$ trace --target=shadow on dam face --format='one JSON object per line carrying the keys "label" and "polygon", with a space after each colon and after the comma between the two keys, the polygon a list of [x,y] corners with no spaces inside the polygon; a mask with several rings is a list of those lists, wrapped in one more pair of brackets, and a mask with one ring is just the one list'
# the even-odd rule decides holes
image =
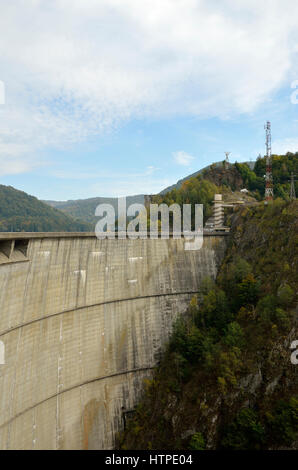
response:
{"label": "shadow on dam face", "polygon": [[123,427],[122,410],[133,410],[142,391],[144,378],[150,376],[170,335],[174,319],[185,311],[192,295],[200,290],[201,280],[207,276],[215,277],[226,248],[226,236],[205,236],[202,249],[195,251],[184,251],[184,239],[99,240],[90,234],[14,234],[0,235],[3,251],[0,260],[0,339],[5,347],[5,364],[0,365],[0,449],[108,449],[113,448],[115,433]]}

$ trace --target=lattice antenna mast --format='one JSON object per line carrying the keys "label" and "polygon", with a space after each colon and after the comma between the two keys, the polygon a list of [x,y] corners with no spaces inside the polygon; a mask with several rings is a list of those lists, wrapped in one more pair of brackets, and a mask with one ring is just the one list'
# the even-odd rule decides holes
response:
{"label": "lattice antenna mast", "polygon": [[295,177],[293,172],[291,172],[291,178],[290,182],[291,180],[290,193],[290,198],[291,200],[295,200],[296,199],[295,188]]}
{"label": "lattice antenna mast", "polygon": [[228,163],[229,163],[229,155],[232,153],[230,152],[225,152],[225,157],[226,155],[225,162]]}
{"label": "lattice antenna mast", "polygon": [[266,171],[265,180],[266,184],[265,189],[265,197],[266,201],[269,201],[273,199],[273,180],[272,173],[271,152],[271,122],[267,121],[265,126],[264,127],[266,131]]}

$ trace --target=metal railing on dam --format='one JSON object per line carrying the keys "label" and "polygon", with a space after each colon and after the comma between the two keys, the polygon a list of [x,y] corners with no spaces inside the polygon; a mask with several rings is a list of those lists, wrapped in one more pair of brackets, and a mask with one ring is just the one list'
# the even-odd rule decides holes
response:
{"label": "metal railing on dam", "polygon": [[0,341],[5,345],[5,363],[0,366],[0,449],[99,449],[113,447],[115,433],[122,427],[122,408],[128,410],[134,408],[142,389],[143,379],[150,375],[171,332],[174,319],[184,312],[192,295],[200,289],[201,280],[206,276],[214,277],[225,252],[226,234],[205,234],[202,249],[195,251],[184,251],[184,239],[112,239],[98,240],[93,234],[83,233],[0,233]]}

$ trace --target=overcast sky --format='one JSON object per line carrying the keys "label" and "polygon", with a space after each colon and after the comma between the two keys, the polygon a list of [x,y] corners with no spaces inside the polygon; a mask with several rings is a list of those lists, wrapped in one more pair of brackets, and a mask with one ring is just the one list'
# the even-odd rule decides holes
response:
{"label": "overcast sky", "polygon": [[[273,152],[298,151],[298,106],[293,98],[298,77],[298,2],[291,0],[12,0],[0,0],[0,80],[5,86],[5,104],[0,104],[0,183],[9,184],[44,199],[69,199],[157,192],[178,179],[224,157],[224,151],[231,151],[231,161],[255,159],[259,152],[264,153],[264,123],[267,119],[272,121]],[[4,89],[0,83],[0,102]]]}

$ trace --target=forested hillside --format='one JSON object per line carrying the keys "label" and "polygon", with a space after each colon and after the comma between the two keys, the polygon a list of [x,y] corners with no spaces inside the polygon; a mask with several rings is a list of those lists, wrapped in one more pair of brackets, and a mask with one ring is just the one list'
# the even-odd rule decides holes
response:
{"label": "forested hillside", "polygon": [[[285,200],[289,200],[291,171],[296,176],[295,187],[297,194],[298,192],[298,152],[294,153],[289,152],[285,155],[272,155],[272,169],[274,188],[274,196],[283,198]],[[240,164],[236,163],[235,166],[241,175],[243,179],[244,184],[249,190],[253,191],[258,199],[263,198],[265,186],[264,185],[264,177],[266,170],[266,160],[264,156],[263,158],[258,158],[252,171],[246,164]]]}
{"label": "forested hillside", "polygon": [[[66,214],[76,219],[77,218],[88,223],[95,225],[99,219],[95,215],[95,210],[99,204],[109,204],[113,206],[115,213],[116,219],[118,214],[118,198],[95,197],[97,198],[91,198],[78,200],[60,201],[42,201],[47,204],[60,210]],[[135,196],[129,196],[126,198],[127,206],[136,203],[144,204],[144,195],[137,195]]]}
{"label": "forested hillside", "polygon": [[211,216],[212,212],[212,203],[215,193],[219,192],[219,188],[211,182],[205,179],[204,180],[200,174],[182,183],[181,187],[178,189],[175,188],[163,195],[157,195],[152,198],[152,202],[160,204],[164,203],[169,206],[175,203],[179,204],[181,207],[185,204],[192,204],[192,217],[194,214],[194,204],[199,203],[204,205],[204,220]]}
{"label": "forested hillside", "polygon": [[[113,205],[117,219],[118,198],[92,198],[84,200],[64,201],[40,201],[36,198],[14,188],[0,185],[0,231],[84,231],[93,230],[98,219],[95,215],[95,210],[98,204],[108,203]],[[176,203],[180,205],[200,203],[204,205],[204,221],[212,215],[212,202],[215,193],[220,192],[224,194],[224,199],[229,200],[235,196],[239,198],[239,190],[245,187],[250,191],[249,196],[241,195],[244,199],[250,198],[260,200],[264,199],[264,177],[266,165],[265,158],[259,158],[254,165],[243,163],[228,164],[221,162],[211,165],[194,176],[180,181],[178,187],[152,197],[152,202],[160,204],[165,203],[169,205]],[[290,178],[292,171],[297,178],[295,182],[296,194],[298,194],[298,153],[288,153],[284,155],[273,155],[272,160],[274,187],[274,196],[288,201],[290,190]],[[134,203],[144,203],[144,195],[127,196],[127,206]]]}
{"label": "forested hillside", "polygon": [[219,271],[216,282],[205,278],[200,292],[192,299],[187,313],[183,313],[174,327],[174,331],[163,358],[152,379],[147,381],[144,396],[126,430],[119,438],[118,447],[124,449],[263,449],[298,448],[298,366],[291,363],[291,342],[298,339],[297,289],[298,277],[298,201],[289,202],[279,199],[266,207],[262,204],[251,207],[239,207],[233,217],[230,240],[225,259]]}
{"label": "forested hillside", "polygon": [[52,232],[59,231],[93,231],[95,227],[90,224],[74,219],[54,208],[52,208],[40,201],[35,197],[31,196],[26,193],[9,186],[0,185],[0,232],[13,231],[20,231],[37,232],[48,231]]}
{"label": "forested hillside", "polygon": [[[180,181],[178,187],[173,187],[168,191],[162,191],[159,195],[153,196],[152,201],[159,204],[164,203],[168,205],[177,203],[182,207],[183,204],[204,204],[204,221],[210,217],[212,213],[212,203],[215,193],[222,193],[225,201],[242,199],[250,202],[264,199],[265,183],[264,177],[266,170],[266,158],[258,158],[254,164],[250,163],[241,163],[229,164],[224,161],[211,165],[196,175]],[[291,173],[297,176],[295,183],[296,193],[298,196],[298,153],[288,153],[285,155],[274,155],[272,158],[272,166],[274,185],[274,198],[281,198],[286,201],[290,201],[290,183]],[[248,195],[239,192],[244,188],[248,189]]]}
{"label": "forested hillside", "polygon": [[[165,203],[169,205],[176,203],[180,205],[188,203],[192,204],[199,203],[204,205],[204,221],[212,215],[212,201],[216,192],[224,193],[224,200],[239,198],[249,199],[249,197],[239,193],[239,189],[246,188],[250,191],[250,200],[262,200],[264,196],[265,182],[264,178],[266,163],[264,158],[259,158],[256,162],[228,164],[224,161],[215,163],[181,180],[177,184],[165,189],[157,195],[151,197],[153,203]],[[118,198],[95,197],[87,199],[63,201],[42,201],[51,206],[58,209],[73,218],[95,225],[99,218],[95,216],[95,209],[99,204],[108,203],[114,207],[116,218],[118,210]],[[274,192],[276,197],[280,197],[289,201],[290,183],[290,176],[292,171],[298,176],[298,153],[288,153],[282,156],[274,155],[272,159],[273,163]],[[136,203],[144,204],[144,195],[127,196],[127,206]],[[296,191],[298,194],[298,182],[296,181]]]}

